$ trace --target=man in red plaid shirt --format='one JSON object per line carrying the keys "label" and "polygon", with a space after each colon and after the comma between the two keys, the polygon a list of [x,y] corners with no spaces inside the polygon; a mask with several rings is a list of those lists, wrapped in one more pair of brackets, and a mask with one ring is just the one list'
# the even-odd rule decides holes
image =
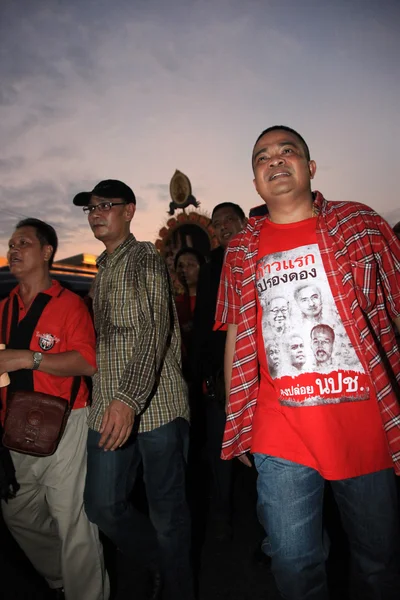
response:
{"label": "man in red plaid shirt", "polygon": [[[330,481],[350,543],[360,598],[394,600],[400,597],[398,508],[394,472],[400,473],[399,349],[396,344],[394,323],[400,329],[400,243],[387,223],[369,207],[355,202],[329,202],[310,188],[317,167],[303,138],[289,127],[275,126],[263,131],[255,143],[252,158],[255,188],[266,204],[267,214],[249,219],[247,226],[228,246],[220,285],[216,320],[228,324],[225,364],[228,404],[222,455],[228,459],[237,456],[248,465],[247,450],[252,452],[258,473],[258,506],[260,518],[268,534],[263,550],[272,557],[272,570],[283,597],[290,600],[328,600],[325,566],[328,548],[323,532],[322,509],[325,479]],[[302,340],[302,370],[294,369],[291,359],[293,339]],[[278,367],[272,371],[268,367],[267,347],[273,340]],[[306,287],[318,290],[318,298],[300,292]]]}

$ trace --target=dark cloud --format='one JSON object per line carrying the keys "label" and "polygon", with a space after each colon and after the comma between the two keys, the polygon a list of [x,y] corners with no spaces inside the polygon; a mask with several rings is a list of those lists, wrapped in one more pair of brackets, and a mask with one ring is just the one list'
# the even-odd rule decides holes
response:
{"label": "dark cloud", "polygon": [[13,85],[11,85],[7,82],[3,81],[1,85],[0,92],[0,106],[8,106],[12,105],[15,101],[17,97],[17,92]]}
{"label": "dark cloud", "polygon": [[89,30],[82,24],[86,21],[89,26],[88,16],[79,3],[68,2],[64,4],[38,0],[34,2],[21,1],[12,3],[3,0],[0,24],[0,74],[2,85],[0,96],[0,104],[8,105],[15,101],[17,96],[23,97],[25,90],[19,83],[49,81],[60,92],[68,88],[68,80],[72,70],[79,78],[90,79],[95,63],[88,40]]}
{"label": "dark cloud", "polygon": [[[81,210],[72,205],[73,194],[70,185],[59,184],[51,180],[35,181],[28,185],[20,186],[0,186],[0,203],[2,207],[2,218],[0,230],[0,245],[4,248],[11,232],[19,220],[28,217],[34,217],[46,221],[55,227],[61,244],[78,239],[87,233],[88,229],[87,222]],[[0,255],[4,253],[1,249]]]}
{"label": "dark cloud", "polygon": [[52,146],[45,151],[42,155],[42,159],[55,158],[59,158],[65,160],[76,158],[82,155],[82,152],[75,147],[67,146]]}
{"label": "dark cloud", "polygon": [[171,200],[169,190],[169,184],[161,183],[150,183],[143,187],[143,189],[156,192],[157,198],[158,201],[163,202],[168,202],[168,204]]}
{"label": "dark cloud", "polygon": [[13,156],[6,158],[0,158],[0,172],[5,173],[16,170],[21,169],[26,163],[26,159],[21,156]]}
{"label": "dark cloud", "polygon": [[52,106],[48,104],[40,104],[32,106],[32,108],[36,114],[42,118],[50,120],[58,120],[65,117],[70,116],[71,112],[59,106]]}
{"label": "dark cloud", "polygon": [[146,200],[141,196],[136,195],[137,208],[137,212],[139,213],[146,212],[149,210],[150,206],[148,201]]}

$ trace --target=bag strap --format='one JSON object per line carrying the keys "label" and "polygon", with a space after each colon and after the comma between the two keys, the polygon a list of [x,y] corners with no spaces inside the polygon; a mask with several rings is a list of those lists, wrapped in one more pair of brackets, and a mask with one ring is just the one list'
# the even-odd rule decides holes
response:
{"label": "bag strap", "polygon": [[10,298],[7,298],[7,300],[4,306],[3,310],[2,319],[2,323],[0,333],[0,337],[1,343],[7,344],[7,329],[9,314]]}
{"label": "bag strap", "polygon": [[70,402],[69,405],[69,411],[72,411],[73,407],[79,391],[81,382],[81,376],[74,376],[72,385]]}

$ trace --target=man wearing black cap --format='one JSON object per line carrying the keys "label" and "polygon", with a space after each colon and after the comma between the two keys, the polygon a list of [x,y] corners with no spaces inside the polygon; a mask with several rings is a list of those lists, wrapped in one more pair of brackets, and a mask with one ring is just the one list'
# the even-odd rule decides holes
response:
{"label": "man wearing black cap", "polygon": [[[185,493],[185,472],[188,435],[188,412],[187,391],[181,369],[180,332],[166,267],[152,244],[137,241],[130,231],[130,224],[136,209],[135,194],[126,184],[115,180],[100,181],[91,192],[82,192],[75,196],[74,204],[83,208],[95,237],[103,242],[106,249],[97,261],[99,271],[92,290],[94,318],[97,337],[96,351],[98,371],[93,378],[93,402],[89,416],[88,467],[85,495],[86,514],[115,544],[121,551],[141,566],[155,570],[160,566],[163,580],[163,599],[192,599],[192,581],[189,563],[190,529]],[[134,508],[128,500],[141,462],[143,467],[150,519]],[[161,597],[158,585],[152,589],[152,598]]]}

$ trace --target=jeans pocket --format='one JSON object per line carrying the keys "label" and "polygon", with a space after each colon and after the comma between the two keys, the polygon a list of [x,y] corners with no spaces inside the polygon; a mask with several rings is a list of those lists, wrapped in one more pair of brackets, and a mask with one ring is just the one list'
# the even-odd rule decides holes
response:
{"label": "jeans pocket", "polygon": [[255,453],[253,454],[254,462],[255,466],[258,473],[261,470],[263,465],[268,458],[268,455],[260,453]]}

